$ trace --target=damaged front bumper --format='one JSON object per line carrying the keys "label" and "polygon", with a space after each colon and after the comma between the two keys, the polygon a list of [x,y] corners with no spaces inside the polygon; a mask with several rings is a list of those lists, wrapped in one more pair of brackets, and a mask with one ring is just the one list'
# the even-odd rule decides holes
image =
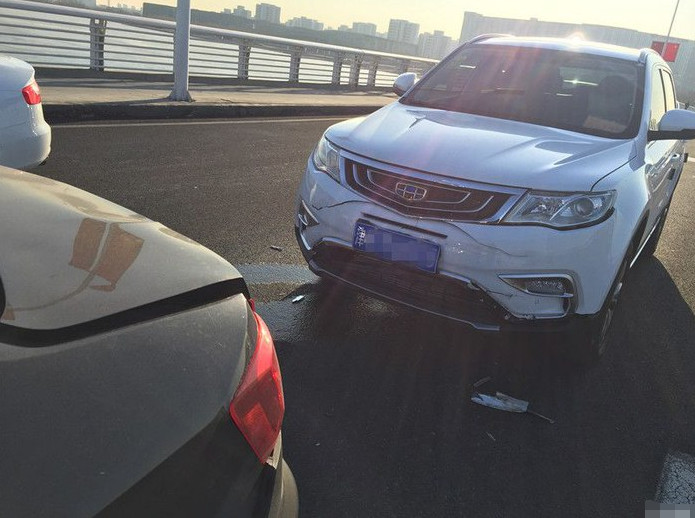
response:
{"label": "damaged front bumper", "polygon": [[[591,228],[560,231],[543,227],[478,224],[410,217],[366,199],[316,169],[309,163],[298,194],[295,224],[298,243],[311,269],[316,273],[333,277],[377,296],[472,325],[478,329],[499,330],[508,325],[535,328],[542,323],[542,328],[564,327],[573,315],[591,316],[599,311],[611,282],[611,269],[594,249],[609,245],[613,222],[609,220]],[[439,244],[441,251],[436,273],[430,273],[397,263],[386,262],[352,248],[353,234],[356,221],[365,221],[384,230],[403,233]],[[510,283],[509,279],[559,278],[567,289],[556,296],[531,293]]]}
{"label": "damaged front bumper", "polygon": [[295,227],[295,232],[301,251],[311,270],[318,275],[330,277],[357,288],[383,299],[403,304],[413,308],[469,324],[480,330],[499,331],[501,321],[510,317],[496,302],[469,281],[423,272],[413,268],[376,259],[367,254],[356,252],[344,243],[334,240],[326,239],[315,245],[312,249],[308,249],[299,227]]}

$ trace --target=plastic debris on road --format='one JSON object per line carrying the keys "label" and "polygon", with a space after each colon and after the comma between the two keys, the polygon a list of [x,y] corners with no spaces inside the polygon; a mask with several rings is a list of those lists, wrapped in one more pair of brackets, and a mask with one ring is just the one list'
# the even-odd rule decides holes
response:
{"label": "plastic debris on road", "polygon": [[269,247],[273,250],[278,251],[282,251],[283,249],[282,247],[274,245],[272,245]]}
{"label": "plastic debris on road", "polygon": [[495,396],[479,393],[475,391],[470,399],[475,403],[491,408],[516,413],[528,413],[534,415],[554,424],[554,420],[529,409],[529,402],[511,397],[500,392],[496,392]]}
{"label": "plastic debris on road", "polygon": [[294,304],[302,301],[306,297],[303,295],[299,295],[295,297],[294,297],[291,302]]}

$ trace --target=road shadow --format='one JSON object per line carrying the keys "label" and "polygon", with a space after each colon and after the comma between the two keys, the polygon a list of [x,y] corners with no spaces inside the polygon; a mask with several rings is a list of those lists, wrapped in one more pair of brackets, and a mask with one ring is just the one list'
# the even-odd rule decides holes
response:
{"label": "road shadow", "polygon": [[[275,337],[283,371],[288,409],[285,428],[286,450],[300,487],[304,516],[508,516],[578,516],[633,515],[642,512],[645,499],[652,498],[664,453],[669,449],[695,451],[691,431],[695,425],[695,318],[667,270],[657,258],[641,261],[632,271],[611,331],[609,350],[593,369],[578,369],[555,352],[562,340],[551,335],[498,335],[472,331],[465,326],[373,299],[331,282],[304,286],[297,291],[307,295],[301,303],[291,304],[291,297],[274,305],[267,319]],[[488,376],[492,378],[480,391],[499,391],[530,401],[533,409],[556,420],[553,425],[531,415],[511,414],[475,405],[470,400],[473,382]]]}

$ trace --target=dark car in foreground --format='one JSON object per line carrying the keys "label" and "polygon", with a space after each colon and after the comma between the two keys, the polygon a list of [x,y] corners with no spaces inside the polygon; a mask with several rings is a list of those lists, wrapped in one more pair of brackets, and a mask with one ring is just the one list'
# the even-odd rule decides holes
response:
{"label": "dark car in foreground", "polygon": [[255,313],[246,284],[237,270],[210,250],[156,222],[66,184],[0,166],[0,442],[0,516],[296,516],[298,497],[293,475],[283,459],[280,429],[284,413],[282,380],[272,338],[263,320]]}

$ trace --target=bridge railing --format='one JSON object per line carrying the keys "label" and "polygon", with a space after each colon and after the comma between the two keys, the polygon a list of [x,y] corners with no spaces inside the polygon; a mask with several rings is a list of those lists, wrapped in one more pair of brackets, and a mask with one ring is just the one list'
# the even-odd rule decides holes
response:
{"label": "bridge railing", "polygon": [[[173,73],[173,40],[176,26],[175,22],[117,13],[20,0],[0,0],[0,53],[13,55],[39,67],[149,73]],[[435,60],[276,37],[231,30],[191,25],[190,72],[193,77],[218,77],[246,81],[256,80],[303,84],[324,84],[373,87],[390,86],[397,75],[406,71],[422,74],[435,64]]]}

